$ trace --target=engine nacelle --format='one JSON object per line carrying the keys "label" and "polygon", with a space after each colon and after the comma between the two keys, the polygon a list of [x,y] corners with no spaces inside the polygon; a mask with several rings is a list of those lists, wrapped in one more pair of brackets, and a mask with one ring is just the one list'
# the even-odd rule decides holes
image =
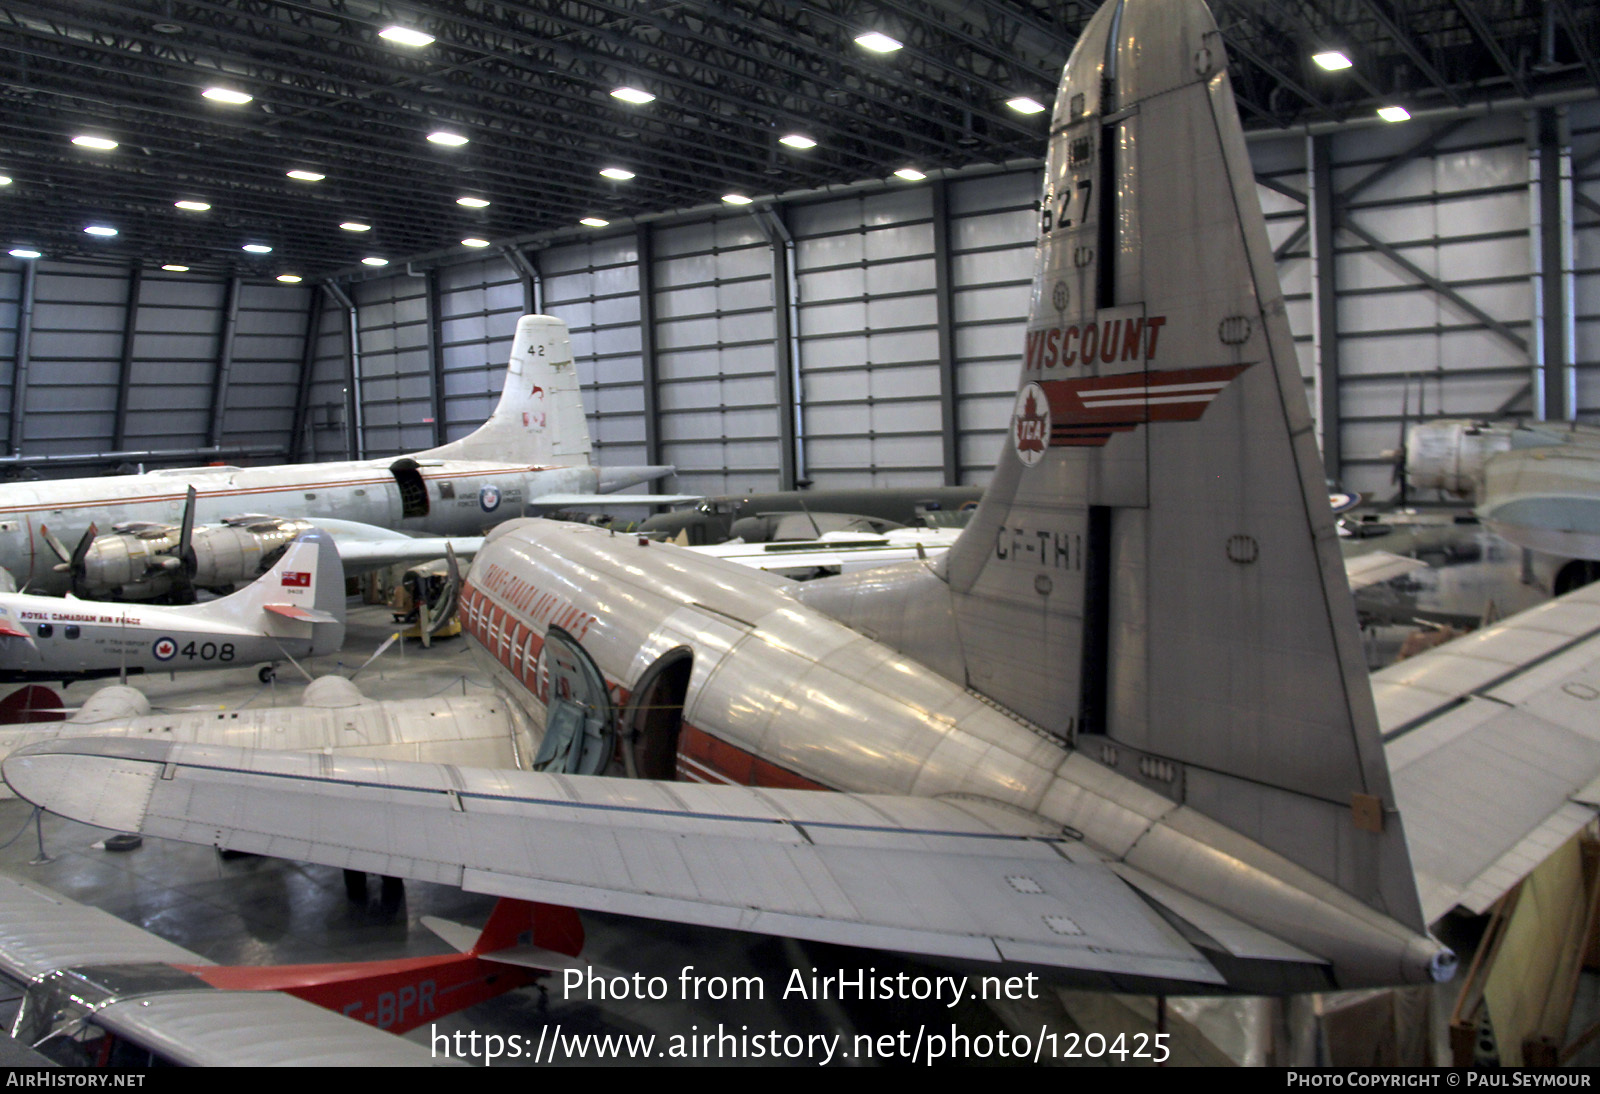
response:
{"label": "engine nacelle", "polygon": [[1411,488],[1439,490],[1469,502],[1476,499],[1484,465],[1490,457],[1511,447],[1512,426],[1457,420],[1444,420],[1413,425],[1407,430],[1404,473]]}
{"label": "engine nacelle", "polygon": [[[180,556],[180,526],[142,523],[118,525],[113,532],[96,538],[83,557],[77,583],[81,595],[93,597],[115,596],[127,599],[150,599],[166,595],[181,583],[183,562]],[[191,585],[206,588],[231,587],[252,581],[267,570],[290,541],[313,525],[308,521],[259,516],[232,517],[220,525],[194,528],[191,543],[195,564]]]}

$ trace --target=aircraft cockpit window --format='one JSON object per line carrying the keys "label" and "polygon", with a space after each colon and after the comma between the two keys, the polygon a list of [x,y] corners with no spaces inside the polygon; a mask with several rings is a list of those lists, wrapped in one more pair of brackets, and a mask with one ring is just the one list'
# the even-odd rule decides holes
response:
{"label": "aircraft cockpit window", "polygon": [[53,634],[53,625],[46,623],[37,624],[36,631],[37,636],[41,638],[50,638]]}

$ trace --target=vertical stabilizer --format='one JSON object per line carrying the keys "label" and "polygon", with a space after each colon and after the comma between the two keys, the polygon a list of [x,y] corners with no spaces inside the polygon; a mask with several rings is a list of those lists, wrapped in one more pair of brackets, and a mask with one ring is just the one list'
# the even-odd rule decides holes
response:
{"label": "vertical stabilizer", "polygon": [[282,638],[311,639],[313,656],[336,651],[341,647],[345,630],[345,583],[342,562],[331,535],[319,529],[311,529],[293,540],[273,567],[250,584],[226,597],[182,610],[198,617],[220,620]]}
{"label": "vertical stabilizer", "polygon": [[1393,799],[1300,374],[1218,33],[1201,0],[1112,0],[1092,18],[1067,65],[1052,121],[1031,311],[1010,435],[978,514],[944,564],[969,684],[1107,764],[1303,864],[1404,923],[1421,927],[1416,891]]}
{"label": "vertical stabilizer", "polygon": [[518,320],[500,401],[490,418],[467,437],[413,455],[418,459],[477,460],[504,463],[524,463],[534,466],[589,466],[591,444],[566,323],[552,316],[528,315]]}

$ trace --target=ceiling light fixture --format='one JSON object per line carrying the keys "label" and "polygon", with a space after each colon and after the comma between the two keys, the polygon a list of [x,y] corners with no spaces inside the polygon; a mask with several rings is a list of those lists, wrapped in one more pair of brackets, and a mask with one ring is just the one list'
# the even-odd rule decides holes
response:
{"label": "ceiling light fixture", "polygon": [[635,173],[619,167],[607,167],[598,172],[603,176],[614,180],[623,181],[629,180],[635,178]]}
{"label": "ceiling light fixture", "polygon": [[736,193],[730,193],[723,195],[722,200],[726,203],[737,205],[747,205],[752,203],[753,199],[744,195]]}
{"label": "ceiling light fixture", "polygon": [[628,86],[615,88],[610,93],[612,97],[637,105],[642,105],[654,101],[656,96],[648,91]]}
{"label": "ceiling light fixture", "polygon": [[789,134],[780,138],[780,143],[792,148],[803,150],[813,148],[818,144],[814,139],[800,134]]}
{"label": "ceiling light fixture", "polygon": [[1028,115],[1036,114],[1044,111],[1045,107],[1035,99],[1025,96],[1019,96],[1007,101],[1006,105],[1017,112]]}
{"label": "ceiling light fixture", "polygon": [[913,167],[908,166],[900,169],[894,172],[894,176],[906,181],[921,181],[927,178],[925,173]]}
{"label": "ceiling light fixture", "polygon": [[178,264],[165,264],[161,266],[161,270],[172,272],[189,272],[190,268],[189,266]]}
{"label": "ceiling light fixture", "polygon": [[1331,72],[1352,68],[1352,62],[1346,54],[1338,50],[1325,50],[1312,55],[1312,60],[1323,69]]}
{"label": "ceiling light fixture", "polygon": [[594,228],[599,228],[608,226],[610,222],[608,220],[598,217],[591,216],[580,219],[580,224]]}
{"label": "ceiling light fixture", "polygon": [[468,238],[461,240],[461,245],[472,248],[481,248],[490,246],[490,241],[477,238]]}
{"label": "ceiling light fixture", "polygon": [[350,221],[340,223],[339,227],[343,230],[354,232],[364,232],[372,230],[370,225],[360,222]]}
{"label": "ceiling light fixture", "polygon": [[435,37],[414,29],[396,25],[391,25],[379,31],[379,37],[398,44],[418,48],[428,46],[435,41]]}
{"label": "ceiling light fixture", "polygon": [[277,281],[284,283],[299,283],[303,280],[301,276],[293,274],[281,274],[276,277]]}
{"label": "ceiling light fixture", "polygon": [[873,52],[884,53],[890,53],[902,48],[902,42],[878,31],[869,31],[856,36],[855,43]]}
{"label": "ceiling light fixture", "polygon": [[433,143],[450,147],[459,147],[469,143],[469,138],[455,132],[444,130],[437,130],[427,134],[427,140]]}
{"label": "ceiling light fixture", "polygon": [[118,230],[113,227],[102,225],[89,225],[83,229],[85,233],[100,237],[112,237],[118,235]]}
{"label": "ceiling light fixture", "polygon": [[209,100],[231,105],[242,105],[247,104],[253,100],[253,96],[246,93],[227,88],[213,86],[203,90],[202,95]]}
{"label": "ceiling light fixture", "polygon": [[0,186],[10,185],[14,182],[10,176],[0,175]]}
{"label": "ceiling light fixture", "polygon": [[11,249],[8,253],[13,257],[21,259],[36,259],[42,257],[42,253],[31,249],[18,247]]}
{"label": "ceiling light fixture", "polygon": [[477,209],[485,208],[490,206],[491,202],[485,199],[471,196],[464,196],[455,200],[457,204],[468,208]]}
{"label": "ceiling light fixture", "polygon": [[243,246],[242,250],[254,254],[266,254],[272,252],[272,247],[268,245],[258,244],[248,244]]}
{"label": "ceiling light fixture", "polygon": [[179,200],[174,203],[175,207],[181,210],[199,212],[211,210],[211,206],[205,202],[189,200]]}
{"label": "ceiling light fixture", "polygon": [[389,260],[380,257],[372,256],[362,258],[362,264],[375,267],[388,266]]}
{"label": "ceiling light fixture", "polygon": [[72,136],[71,142],[75,145],[96,150],[112,150],[118,147],[118,142],[107,138],[87,135]]}
{"label": "ceiling light fixture", "polygon": [[313,171],[301,169],[294,169],[285,173],[287,177],[295,180],[309,182],[317,182],[325,179],[327,175]]}
{"label": "ceiling light fixture", "polygon": [[1377,112],[1379,117],[1387,122],[1396,123],[1409,120],[1411,116],[1408,110],[1402,106],[1396,105],[1390,105],[1379,108]]}

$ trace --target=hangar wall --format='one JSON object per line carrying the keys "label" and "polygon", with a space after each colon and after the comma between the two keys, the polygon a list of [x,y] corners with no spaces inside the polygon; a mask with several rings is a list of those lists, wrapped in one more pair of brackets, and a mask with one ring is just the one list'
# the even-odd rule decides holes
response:
{"label": "hangar wall", "polygon": [[[600,461],[676,463],[683,491],[773,489],[797,477],[838,486],[984,482],[1008,416],[1030,280],[1038,167],[1024,166],[913,185],[848,188],[753,210],[710,210],[425,269],[396,267],[329,290],[41,260],[31,278],[16,263],[0,269],[0,437],[23,457],[141,448],[247,447],[308,459],[379,456],[425,447],[467,433],[493,407],[517,315],[534,306],[568,320]],[[1251,151],[1311,401],[1331,460],[1345,485],[1386,498],[1393,490],[1383,452],[1396,446],[1404,419],[1532,412],[1569,388],[1578,414],[1600,412],[1600,105],[1591,100],[1565,108],[1252,140]],[[24,394],[21,418],[9,412],[19,381]]]}

